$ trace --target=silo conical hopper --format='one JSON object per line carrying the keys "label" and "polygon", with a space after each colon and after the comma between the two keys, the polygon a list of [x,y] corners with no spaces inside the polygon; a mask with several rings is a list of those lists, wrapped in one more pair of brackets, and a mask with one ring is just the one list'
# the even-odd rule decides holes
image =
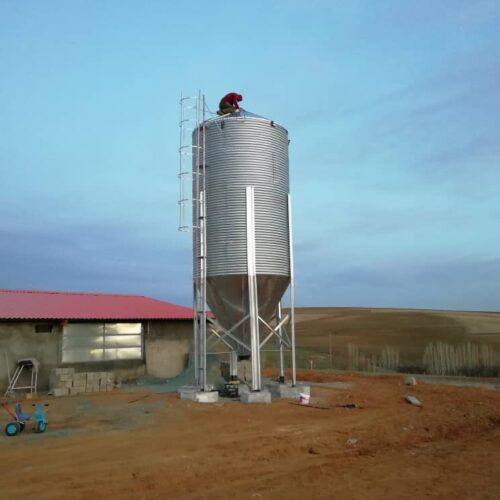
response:
{"label": "silo conical hopper", "polygon": [[[246,187],[254,186],[255,240],[256,274],[259,316],[269,324],[275,314],[279,302],[290,283],[290,256],[288,200],[289,188],[288,131],[273,121],[245,112],[204,122],[204,144],[207,266],[207,303],[221,325],[226,329],[230,329],[249,314],[247,243],[247,212]],[[246,321],[231,332],[246,344],[250,345],[250,324]],[[195,280],[199,271],[196,258],[199,253],[198,232],[194,232],[194,266]],[[233,341],[233,348],[241,359],[250,356],[250,351]],[[201,127],[193,132],[193,144],[197,144]],[[202,153],[193,155],[195,159],[203,157]],[[195,191],[194,198],[200,198]]]}

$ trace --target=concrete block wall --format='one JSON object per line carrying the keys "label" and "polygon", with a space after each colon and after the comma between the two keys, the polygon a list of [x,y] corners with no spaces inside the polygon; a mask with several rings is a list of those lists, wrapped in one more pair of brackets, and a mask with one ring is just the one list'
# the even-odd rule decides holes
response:
{"label": "concrete block wall", "polygon": [[[38,388],[48,388],[50,373],[52,369],[58,366],[59,362],[59,340],[61,336],[61,328],[58,324],[54,324],[52,332],[40,333],[35,332],[35,323],[27,322],[2,322],[0,325],[0,391],[2,396],[8,385],[7,366],[12,374],[18,359],[28,357],[35,357],[41,364],[38,379]],[[24,378],[25,382],[30,378]]]}
{"label": "concrete block wall", "polygon": [[157,321],[150,322],[146,333],[145,352],[146,365],[148,374],[160,378],[172,378],[179,374],[187,365],[188,356],[193,347],[193,321],[176,321],[162,322]]}
{"label": "concrete block wall", "polygon": [[5,391],[8,385],[7,364],[11,374],[18,360],[25,357],[36,357],[40,363],[38,387],[41,391],[48,390],[50,385],[50,373],[54,368],[63,367],[74,367],[76,372],[99,372],[110,371],[125,382],[130,382],[138,377],[147,373],[160,378],[173,378],[186,367],[188,355],[192,348],[193,325],[192,321],[155,321],[144,324],[144,360],[126,360],[92,363],[77,363],[69,365],[61,365],[62,327],[56,322],[50,322],[54,325],[51,333],[35,333],[35,325],[43,322],[31,322],[5,321],[0,323],[0,396]]}

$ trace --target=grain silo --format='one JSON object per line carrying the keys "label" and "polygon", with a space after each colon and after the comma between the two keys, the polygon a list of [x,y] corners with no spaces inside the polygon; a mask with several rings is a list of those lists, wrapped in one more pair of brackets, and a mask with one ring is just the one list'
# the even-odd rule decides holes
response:
{"label": "grain silo", "polygon": [[[199,121],[192,134],[193,214],[193,266],[195,309],[197,319],[195,329],[195,354],[198,383],[203,389],[206,383],[207,336],[213,335],[228,347],[232,355],[231,376],[237,377],[237,359],[251,359],[251,390],[261,391],[260,351],[275,347],[279,353],[281,381],[284,381],[284,351],[291,351],[292,371],[292,385],[295,385],[295,358],[293,312],[293,264],[289,184],[288,133],[285,128],[271,120],[243,111],[236,114]],[[281,299],[291,284],[291,313],[281,318]],[[206,327],[207,313],[206,304],[214,317],[208,314],[208,332]]]}

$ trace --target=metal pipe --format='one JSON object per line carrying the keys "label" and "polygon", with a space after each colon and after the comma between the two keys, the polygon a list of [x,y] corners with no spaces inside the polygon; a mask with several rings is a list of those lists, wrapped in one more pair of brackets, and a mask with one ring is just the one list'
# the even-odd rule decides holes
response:
{"label": "metal pipe", "polygon": [[[225,329],[216,322],[210,319],[210,321],[215,327],[223,332],[224,332],[224,336],[228,336],[230,338],[235,342],[243,347],[248,351],[251,352],[251,347],[246,344],[238,338],[230,333],[236,326],[236,325],[234,326],[229,330]],[[244,320],[248,319],[249,315],[247,315],[244,319]],[[243,322],[244,321],[240,321],[237,325]]]}
{"label": "metal pipe", "polygon": [[[200,205],[200,230],[201,270],[201,289],[202,309],[201,320],[202,324],[201,331],[201,339],[203,358],[202,390],[207,391],[207,318],[206,295],[207,259],[206,234],[206,201],[205,168],[205,125],[204,121],[205,105],[205,98],[199,91],[198,98],[197,120],[198,132],[198,145],[202,147],[201,164],[198,170],[201,178]],[[200,121],[201,123],[201,132],[200,129]],[[200,150],[199,146],[198,155]]]}
{"label": "metal pipe", "polygon": [[294,270],[293,247],[292,217],[291,197],[288,193],[288,213],[289,235],[290,268],[290,302],[291,310],[290,312],[291,324],[292,364],[292,387],[296,387],[296,357],[295,334],[295,291]]}
{"label": "metal pipe", "polygon": [[201,279],[202,265],[200,251],[200,228],[199,230],[200,220],[200,158],[200,137],[198,125],[199,121],[198,110],[198,101],[196,101],[196,143],[191,146],[196,149],[196,153],[192,167],[192,182],[194,182],[193,203],[193,225],[192,229],[193,239],[193,266],[194,270],[193,283],[194,321],[194,368],[195,378],[194,383],[198,388],[202,388],[201,365],[201,352],[200,339],[201,341],[200,307],[202,302],[200,285]]}
{"label": "metal pipe", "polygon": [[284,324],[288,322],[289,318],[289,315],[285,315],[285,317],[281,319],[281,321],[274,328],[267,323],[263,318],[259,316],[259,320],[265,325],[268,330],[276,334],[276,333]]}
{"label": "metal pipe", "polygon": [[193,348],[194,364],[194,371],[195,377],[194,384],[199,387],[199,343],[198,320],[198,301],[197,288],[196,283],[193,283],[193,338],[194,344]]}
{"label": "metal pipe", "polygon": [[210,328],[211,332],[217,337],[217,339],[210,348],[215,347],[217,340],[221,341],[223,343],[232,350],[233,350],[233,346],[228,342],[226,341],[224,337],[220,335],[221,334],[212,328]]}
{"label": "metal pipe", "polygon": [[230,353],[230,381],[234,381],[238,380],[238,359],[237,354],[233,349]]}
{"label": "metal pipe", "polygon": [[223,331],[227,334],[229,334],[243,323],[249,318],[248,314],[245,316],[228,330],[227,330],[220,325],[217,321],[211,318],[208,319],[209,322],[213,324],[217,328]]}
{"label": "metal pipe", "polygon": [[249,304],[250,324],[251,350],[252,382],[252,391],[261,391],[260,356],[260,349],[259,328],[258,305],[256,275],[255,228],[255,211],[254,186],[246,186],[246,193],[247,231],[247,263]]}
{"label": "metal pipe", "polygon": [[266,337],[264,341],[261,342],[260,346],[263,347],[272,336],[273,335],[279,336],[278,335],[277,330],[282,327],[284,323],[288,322],[288,315],[274,328],[272,328],[264,319],[259,316],[259,320],[264,324],[271,333]]}
{"label": "metal pipe", "polygon": [[207,388],[207,378],[206,367],[207,363],[206,354],[206,317],[207,313],[206,308],[206,261],[205,222],[205,195],[204,191],[200,191],[200,239],[201,287],[201,308],[202,306],[200,321],[200,344],[201,358],[200,362],[201,368],[201,388],[204,392]]}

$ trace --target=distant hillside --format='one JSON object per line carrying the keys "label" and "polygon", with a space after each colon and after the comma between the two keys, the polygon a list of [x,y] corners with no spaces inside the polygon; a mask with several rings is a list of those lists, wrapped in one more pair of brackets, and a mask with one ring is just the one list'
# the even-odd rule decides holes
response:
{"label": "distant hillside", "polygon": [[450,346],[450,351],[457,350],[457,356],[461,356],[458,350],[466,350],[470,358],[477,349],[490,356],[500,355],[500,313],[488,312],[466,312],[396,309],[329,308],[297,308],[296,313],[296,333],[299,367],[309,367],[311,358],[314,368],[328,368],[333,364],[333,368],[348,368],[353,365],[353,357],[361,356],[364,362],[371,357],[374,364],[376,356],[397,356],[399,366],[422,366],[424,353],[430,344],[440,344]]}

